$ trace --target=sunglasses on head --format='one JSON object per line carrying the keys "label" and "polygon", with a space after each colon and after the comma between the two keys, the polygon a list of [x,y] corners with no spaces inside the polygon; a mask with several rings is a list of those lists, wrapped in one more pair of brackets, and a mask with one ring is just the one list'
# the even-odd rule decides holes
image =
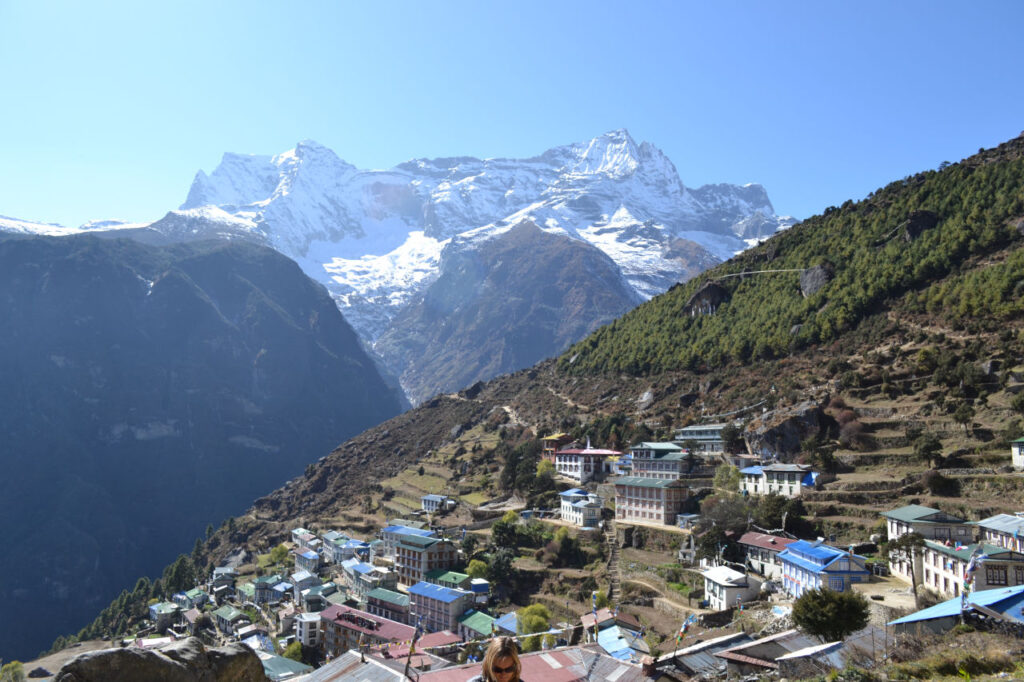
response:
{"label": "sunglasses on head", "polygon": [[493,666],[492,671],[496,674],[510,673],[515,671],[515,665],[506,667]]}

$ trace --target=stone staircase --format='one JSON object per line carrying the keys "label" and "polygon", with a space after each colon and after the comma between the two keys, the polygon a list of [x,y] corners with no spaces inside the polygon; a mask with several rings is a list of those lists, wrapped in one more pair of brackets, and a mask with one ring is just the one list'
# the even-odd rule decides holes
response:
{"label": "stone staircase", "polygon": [[608,546],[608,559],[607,563],[609,578],[609,584],[608,597],[609,603],[615,603],[618,599],[621,593],[621,575],[619,563],[619,548],[617,540],[617,533],[614,519],[609,519],[606,523],[604,531],[605,535],[605,540]]}

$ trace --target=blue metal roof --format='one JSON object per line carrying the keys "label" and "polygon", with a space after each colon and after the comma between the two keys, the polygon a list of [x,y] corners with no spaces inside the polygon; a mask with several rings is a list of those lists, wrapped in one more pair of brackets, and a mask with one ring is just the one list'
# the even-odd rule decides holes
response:
{"label": "blue metal roof", "polygon": [[352,570],[357,573],[364,574],[370,573],[374,570],[374,566],[363,562],[359,562],[351,566]]}
{"label": "blue metal roof", "polygon": [[1024,518],[1008,514],[999,514],[976,522],[977,526],[988,529],[1015,536],[1024,535]]}
{"label": "blue metal roof", "polygon": [[[638,652],[646,653],[647,649],[643,640],[638,633],[616,626],[612,626],[598,632],[598,644],[611,656],[620,660],[631,660],[634,654]],[[641,647],[633,648],[639,641]]]}
{"label": "blue metal roof", "polygon": [[[989,608],[1024,622],[1024,615],[1021,610],[1024,606],[1024,585],[1012,587],[995,589],[970,593],[967,598],[969,605],[977,605]],[[957,597],[888,623],[888,625],[893,625],[937,619],[961,615],[961,598]]]}
{"label": "blue metal roof", "polygon": [[740,469],[739,473],[743,474],[756,475],[760,475],[764,472],[761,466],[752,466]]}
{"label": "blue metal roof", "polygon": [[572,496],[587,496],[589,493],[585,490],[577,488],[571,489],[558,494],[561,496],[569,497]]}
{"label": "blue metal roof", "polygon": [[516,634],[518,629],[518,617],[516,612],[511,612],[504,615],[495,620],[494,625],[499,628],[511,633]]}
{"label": "blue metal roof", "polygon": [[[841,550],[825,545],[817,545],[801,540],[789,544],[778,556],[780,560],[793,564],[799,567],[817,574],[825,572],[832,563],[845,556],[864,560],[858,555],[849,555]],[[847,571],[828,571],[832,573],[838,572],[845,573],[864,573],[869,572],[851,561],[851,568]],[[804,558],[798,554],[806,555],[823,562],[819,563]]]}
{"label": "blue metal roof", "polygon": [[406,535],[413,535],[423,537],[433,537],[435,533],[434,531],[427,529],[418,529],[400,525],[392,525],[383,529],[383,532],[388,532]]}
{"label": "blue metal roof", "polygon": [[410,587],[407,590],[410,595],[414,595],[449,603],[453,602],[461,596],[465,594],[465,591],[457,590],[442,586],[422,581]]}
{"label": "blue metal roof", "polygon": [[306,559],[318,559],[319,557],[317,553],[311,550],[300,553],[300,556]]}
{"label": "blue metal roof", "polygon": [[421,497],[421,500],[441,502],[445,499],[445,497],[437,494],[428,494]]}

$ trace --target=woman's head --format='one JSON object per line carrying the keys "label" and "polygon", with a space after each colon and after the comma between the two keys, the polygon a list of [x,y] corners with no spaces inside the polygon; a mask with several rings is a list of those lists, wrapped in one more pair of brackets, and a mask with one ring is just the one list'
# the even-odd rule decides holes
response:
{"label": "woman's head", "polygon": [[483,679],[497,682],[515,682],[519,680],[521,669],[516,642],[513,638],[501,636],[493,638],[484,656],[482,667]]}

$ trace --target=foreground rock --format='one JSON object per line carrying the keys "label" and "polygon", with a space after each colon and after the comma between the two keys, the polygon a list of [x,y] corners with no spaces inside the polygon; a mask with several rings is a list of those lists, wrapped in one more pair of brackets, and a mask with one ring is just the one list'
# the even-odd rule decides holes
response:
{"label": "foreground rock", "polygon": [[239,643],[209,650],[195,637],[171,644],[159,651],[134,648],[105,649],[77,656],[62,667],[55,678],[56,682],[135,682],[143,680],[150,682],[265,682],[266,678],[260,660],[253,651]]}

